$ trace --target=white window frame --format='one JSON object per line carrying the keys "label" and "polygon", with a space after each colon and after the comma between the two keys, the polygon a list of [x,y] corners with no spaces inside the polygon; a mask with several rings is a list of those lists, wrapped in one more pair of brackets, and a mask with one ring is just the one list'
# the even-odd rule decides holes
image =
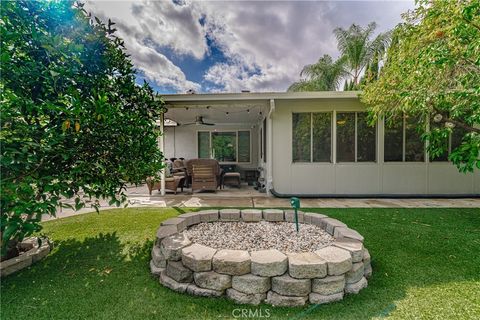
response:
{"label": "white window frame", "polygon": [[[310,161],[293,161],[293,148],[291,154],[291,163],[294,164],[310,163],[319,164],[330,164],[334,163],[334,144],[335,146],[334,135],[335,129],[334,131],[335,120],[336,116],[334,111],[324,111],[314,112],[307,111],[303,112],[292,112],[291,116],[292,122],[291,120],[292,128],[292,148],[293,146],[293,114],[310,114]],[[331,132],[330,155],[330,161],[313,161],[313,114],[318,114],[320,113],[325,113],[330,114],[331,118],[331,129],[330,134]]]}
{"label": "white window frame", "polygon": [[358,161],[358,113],[368,113],[365,111],[338,111],[338,109],[335,113],[334,125],[337,129],[337,116],[338,114],[347,113],[354,113],[355,117],[354,122],[355,120],[354,137],[354,161],[337,161],[337,141],[338,143],[337,137],[338,129],[335,130],[335,163],[341,163],[339,164],[346,163],[377,163],[378,155],[377,143],[378,137],[378,122],[375,123],[375,145],[374,143],[375,151],[375,156],[373,161]]}
{"label": "white window frame", "polygon": [[[448,136],[448,142],[447,155],[447,159],[445,160],[440,160],[430,159],[430,155],[428,153],[428,162],[431,163],[435,164],[442,163],[452,163],[452,161],[448,159],[453,150],[452,149],[452,144],[453,132],[450,132]],[[431,131],[430,126],[428,126],[428,130]],[[455,130],[455,128],[452,129]]]}
{"label": "white window frame", "polygon": [[[389,163],[424,163],[428,161],[429,157],[427,153],[427,148],[426,143],[427,142],[423,141],[423,151],[424,155],[423,156],[424,160],[422,161],[406,161],[406,122],[407,117],[403,114],[402,121],[402,160],[400,161],[395,161],[385,160],[385,138],[386,132],[388,128],[385,121],[384,128],[384,132],[383,134],[384,138],[383,147],[384,149],[383,162],[388,164]],[[438,161],[441,162],[443,161]]]}
{"label": "white window frame", "polygon": [[[212,133],[219,132],[234,132],[236,135],[236,161],[218,162],[224,164],[251,164],[252,162],[252,134],[251,129],[233,129],[235,130],[223,129],[220,130],[216,129],[211,130],[196,130],[196,143],[197,157],[199,157],[198,140],[198,136],[199,132],[209,132],[209,158],[213,160],[212,147]],[[249,132],[249,161],[247,162],[242,161],[238,161],[238,154],[239,150],[238,139],[238,132]]]}

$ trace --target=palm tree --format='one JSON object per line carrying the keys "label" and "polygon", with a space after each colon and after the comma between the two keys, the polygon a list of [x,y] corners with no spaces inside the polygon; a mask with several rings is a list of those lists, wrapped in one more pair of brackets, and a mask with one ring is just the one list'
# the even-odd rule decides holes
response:
{"label": "palm tree", "polygon": [[297,82],[293,83],[288,89],[288,91],[335,91],[340,83],[341,79],[348,74],[344,67],[345,59],[342,58],[335,61],[333,61],[332,57],[328,55],[324,55],[315,64],[305,65],[301,72],[300,76],[305,78]]}
{"label": "palm tree", "polygon": [[372,40],[372,36],[376,28],[376,22],[371,22],[366,28],[353,24],[347,30],[340,28],[333,29],[337,40],[337,45],[343,59],[345,59],[345,66],[353,80],[354,85],[358,86],[361,74],[365,67],[373,60],[374,56],[381,57],[384,53],[389,43],[391,32],[381,33],[375,38]]}
{"label": "palm tree", "polygon": [[324,85],[320,83],[302,79],[301,81],[295,82],[291,85],[288,87],[287,91],[299,92],[308,91],[324,91]]}

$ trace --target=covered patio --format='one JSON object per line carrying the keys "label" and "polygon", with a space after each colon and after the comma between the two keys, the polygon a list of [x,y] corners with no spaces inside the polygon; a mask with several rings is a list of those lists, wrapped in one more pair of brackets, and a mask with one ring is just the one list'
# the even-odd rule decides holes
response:
{"label": "covered patio", "polygon": [[[269,99],[260,98],[258,94],[243,93],[239,94],[205,95],[168,95],[164,97],[168,109],[163,116],[163,121],[160,121],[161,129],[164,134],[159,140],[159,146],[176,175],[178,166],[183,167],[185,174],[185,180],[180,182],[179,188],[183,186],[183,190],[177,189],[177,194],[190,194],[199,192],[203,195],[209,194],[198,187],[193,188],[191,174],[187,169],[188,161],[194,159],[213,159],[217,161],[222,173],[218,178],[218,186],[212,194],[219,196],[257,196],[264,197],[268,192],[267,184],[270,161],[268,156],[271,136],[268,130],[270,120],[269,116],[274,106]],[[164,176],[161,182],[153,192],[162,195],[175,191],[168,184],[169,178]]]}

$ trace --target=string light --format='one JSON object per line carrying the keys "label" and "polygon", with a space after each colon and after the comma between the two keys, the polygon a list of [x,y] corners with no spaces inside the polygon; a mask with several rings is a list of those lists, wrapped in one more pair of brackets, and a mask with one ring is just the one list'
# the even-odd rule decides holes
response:
{"label": "string light", "polygon": [[[255,106],[248,106],[248,108],[246,109],[240,110],[236,110],[233,108],[231,108],[235,111],[229,110],[231,111],[226,111],[224,115],[229,116],[233,114],[238,114],[245,113],[249,114],[253,113],[250,111],[255,111],[257,108],[261,110],[261,108],[263,107],[254,105]],[[212,106],[208,105],[206,106],[203,107],[203,108],[208,110],[212,109]],[[262,116],[264,112],[260,111],[258,113],[259,116]],[[188,111],[191,107],[184,106],[186,107],[183,108]],[[201,109],[200,105],[192,108],[197,109]]]}

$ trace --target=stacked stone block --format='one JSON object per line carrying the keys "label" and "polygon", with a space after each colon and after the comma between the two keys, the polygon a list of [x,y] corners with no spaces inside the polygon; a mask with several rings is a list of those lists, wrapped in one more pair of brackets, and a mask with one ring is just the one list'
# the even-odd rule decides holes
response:
{"label": "stacked stone block", "polygon": [[150,263],[151,273],[159,278],[160,283],[174,291],[208,297],[217,297],[225,295],[236,303],[257,305],[264,302],[277,306],[299,306],[307,303],[320,304],[342,300],[345,294],[356,294],[367,285],[367,280],[372,274],[370,254],[363,244],[363,237],[355,230],[349,228],[342,222],[321,214],[299,212],[299,222],[317,225],[336,238],[333,244],[313,252],[293,253],[285,253],[275,249],[253,251],[221,249],[212,248],[192,242],[182,232],[190,226],[203,222],[223,221],[227,223],[231,221],[257,222],[263,220],[273,222],[294,221],[294,212],[290,210],[267,209],[262,211],[257,209],[221,209],[187,213],[164,221],[157,231],[157,238],[152,253],[152,259]]}

